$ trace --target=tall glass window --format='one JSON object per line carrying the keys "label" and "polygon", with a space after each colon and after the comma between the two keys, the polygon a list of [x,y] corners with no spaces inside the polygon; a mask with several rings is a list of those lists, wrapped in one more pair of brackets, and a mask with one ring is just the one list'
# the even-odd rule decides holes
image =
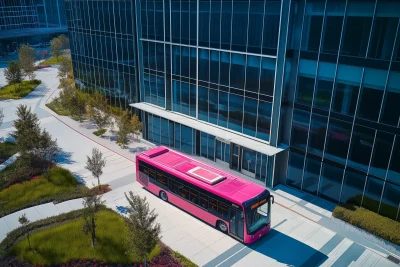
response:
{"label": "tall glass window", "polygon": [[398,135],[397,134],[395,143],[394,145],[390,162],[389,170],[387,175],[387,179],[394,182],[399,183],[400,183],[400,163],[399,165],[400,159],[400,136]]}
{"label": "tall glass window", "polygon": [[397,126],[400,122],[400,105],[397,103],[400,103],[400,72],[392,71],[389,77],[387,87],[385,94],[382,110],[381,119],[380,119],[382,123],[388,124],[393,126]]}
{"label": "tall glass window", "polygon": [[373,146],[375,135],[375,130],[357,125],[355,125],[353,129],[351,144],[349,152],[348,161],[348,165],[361,170],[367,171],[369,164]]}
{"label": "tall glass window", "polygon": [[394,139],[394,135],[380,131],[377,132],[375,139],[374,149],[370,166],[369,172],[383,179],[386,177],[387,167],[388,169],[390,155]]}
{"label": "tall glass window", "polygon": [[321,161],[308,157],[307,156],[306,163],[306,164],[304,172],[303,182],[303,186],[302,190],[303,190],[314,195],[316,195],[318,190],[319,176],[320,175]]}
{"label": "tall glass window", "polygon": [[314,154],[322,156],[323,151],[324,147],[326,133],[327,127],[327,122],[328,118],[324,116],[318,115],[314,113],[311,119],[311,123],[309,132],[308,151]]}
{"label": "tall glass window", "polygon": [[302,50],[309,51],[318,52],[319,50],[321,35],[323,24],[323,18],[325,6],[325,3],[321,2],[308,2],[306,8],[306,12],[304,18],[303,33],[303,37]]}
{"label": "tall glass window", "polygon": [[325,163],[323,163],[322,166],[322,171],[320,185],[319,189],[320,195],[319,193],[320,196],[329,200],[337,203],[339,200],[339,198],[341,187],[343,175],[343,168],[342,168]]}
{"label": "tall glass window", "polygon": [[343,36],[343,44],[341,52],[342,55],[352,56],[359,57],[365,57],[369,39],[371,27],[374,8],[374,3],[370,2],[353,1],[348,3],[347,10],[345,26]]}
{"label": "tall glass window", "polygon": [[325,29],[323,34],[324,38],[323,40],[322,49],[321,49],[323,53],[333,54],[337,54],[338,52],[344,17],[345,3],[328,1],[326,7]]}
{"label": "tall glass window", "polygon": [[288,176],[286,181],[287,185],[289,185],[296,188],[301,189],[302,178],[304,162],[304,155],[301,155],[290,151],[289,155]]}
{"label": "tall glass window", "polygon": [[345,162],[346,157],[347,159],[347,154],[350,140],[351,130],[351,124],[346,122],[334,119],[331,119],[329,123],[327,136],[326,140],[325,157],[330,158],[335,161],[341,162],[343,165]]}
{"label": "tall glass window", "polygon": [[292,127],[291,136],[291,141],[290,145],[304,151],[306,150],[307,141],[308,135],[308,131],[310,119],[310,113],[305,111],[295,109],[293,115]]}
{"label": "tall glass window", "polygon": [[346,170],[345,176],[340,202],[343,203],[350,202],[357,205],[360,205],[363,193],[366,180],[366,175],[365,175],[348,170]]}

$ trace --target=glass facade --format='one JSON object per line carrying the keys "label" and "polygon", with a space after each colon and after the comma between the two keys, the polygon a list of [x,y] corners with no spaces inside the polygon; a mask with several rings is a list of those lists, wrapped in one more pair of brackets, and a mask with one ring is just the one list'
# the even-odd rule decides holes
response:
{"label": "glass facade", "polygon": [[17,51],[19,44],[25,44],[27,43],[38,47],[42,47],[42,43],[48,43],[54,35],[68,32],[66,20],[64,0],[2,0],[0,3],[0,54]]}
{"label": "glass facade", "polygon": [[400,1],[370,0],[315,0],[285,1],[257,0],[253,1],[223,0],[180,1],[176,0],[131,0],[109,1],[67,0],[67,15],[71,38],[75,77],[84,87],[101,89],[117,104],[142,102],[167,114],[177,114],[195,123],[211,125],[220,131],[232,132],[257,142],[279,148],[275,155],[259,153],[230,141],[222,140],[210,133],[195,130],[181,121],[174,122],[142,111],[144,138],[155,143],[169,146],[190,154],[195,154],[221,163],[272,186],[282,183],[337,203],[353,202],[394,219],[399,219],[400,195],[400,23]]}
{"label": "glass facade", "polygon": [[137,52],[136,51],[136,24],[133,19],[135,16],[135,4],[131,1],[126,1],[122,0],[118,1],[65,1],[67,20],[70,38],[71,55],[73,62],[74,75],[78,86],[87,91],[99,90],[107,97],[111,105],[128,108],[128,104],[137,101],[138,93],[137,95],[138,81],[136,63]]}
{"label": "glass facade", "polygon": [[285,118],[292,121],[284,130],[290,132],[290,137],[286,138],[290,148],[286,184],[337,203],[352,202],[399,221],[400,189],[399,149],[400,137],[400,106],[393,103],[400,99],[400,81],[400,67],[400,36],[399,31],[400,1],[314,1],[300,2],[295,16],[302,23],[294,24],[290,31],[294,37],[291,44],[293,57],[288,60],[292,66],[288,92],[285,98],[288,104],[284,107],[291,113]]}

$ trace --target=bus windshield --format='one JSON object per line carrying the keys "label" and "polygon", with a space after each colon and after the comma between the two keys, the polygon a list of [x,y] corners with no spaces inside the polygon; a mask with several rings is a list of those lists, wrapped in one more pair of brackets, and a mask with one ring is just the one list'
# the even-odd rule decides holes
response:
{"label": "bus windshield", "polygon": [[252,204],[246,211],[246,216],[247,230],[249,234],[253,234],[259,230],[270,222],[270,213],[271,205],[270,200],[266,199],[262,199],[262,200],[257,202],[257,203]]}

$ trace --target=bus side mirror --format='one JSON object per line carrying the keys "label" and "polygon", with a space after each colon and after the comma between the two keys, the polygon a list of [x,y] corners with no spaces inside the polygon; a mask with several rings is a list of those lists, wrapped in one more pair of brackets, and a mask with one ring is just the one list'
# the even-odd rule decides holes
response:
{"label": "bus side mirror", "polygon": [[270,195],[270,197],[272,200],[272,204],[274,204],[274,196]]}

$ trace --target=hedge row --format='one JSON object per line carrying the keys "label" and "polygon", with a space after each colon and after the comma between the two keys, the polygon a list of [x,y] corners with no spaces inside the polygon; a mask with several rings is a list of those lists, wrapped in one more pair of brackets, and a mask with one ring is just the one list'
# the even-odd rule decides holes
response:
{"label": "hedge row", "polygon": [[[18,228],[8,233],[6,237],[0,244],[0,262],[4,261],[9,256],[11,256],[10,251],[12,247],[18,240],[20,238],[24,237],[28,232],[32,233],[41,229],[45,227],[52,226],[56,226],[66,221],[78,218],[82,216],[84,211],[82,208],[81,210],[77,210],[66,213],[60,214],[60,215],[43,219]],[[104,207],[106,206],[101,206],[99,210],[108,210],[112,211],[111,209]]]}
{"label": "hedge row", "polygon": [[335,208],[332,214],[335,217],[360,228],[394,244],[400,245],[400,222],[398,222],[361,207],[356,206],[352,204],[343,204]]}
{"label": "hedge row", "polygon": [[[378,210],[379,209],[379,214],[380,214],[391,219],[400,221],[400,216],[397,216],[397,212],[398,208],[397,206],[393,206],[383,202],[381,203],[380,210],[379,207],[380,201],[366,196],[365,195],[363,199],[361,194],[360,194],[348,199],[347,204],[354,204],[355,206],[362,206],[364,208],[373,212],[377,212]],[[361,205],[361,201],[362,201],[362,205]]]}

